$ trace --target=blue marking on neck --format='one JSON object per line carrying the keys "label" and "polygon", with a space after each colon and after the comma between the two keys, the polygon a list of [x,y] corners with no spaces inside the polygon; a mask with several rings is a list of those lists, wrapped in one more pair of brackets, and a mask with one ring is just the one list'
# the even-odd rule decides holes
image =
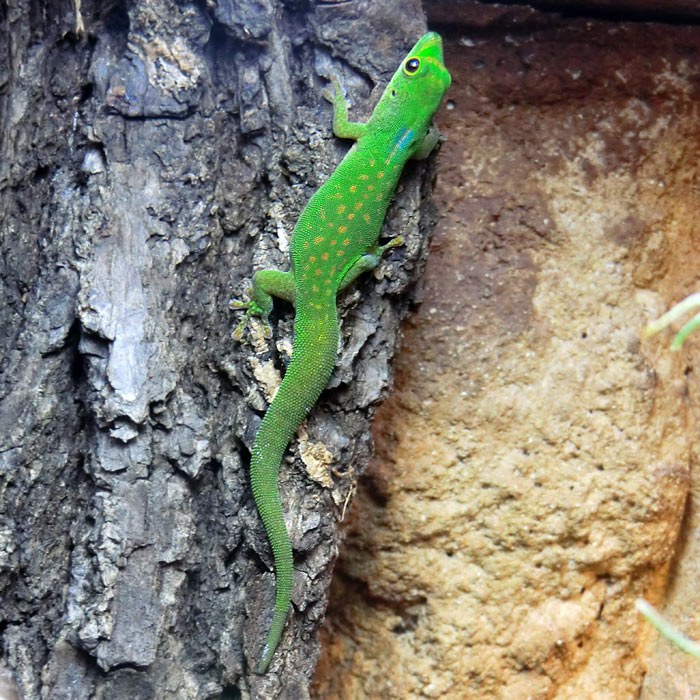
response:
{"label": "blue marking on neck", "polygon": [[414,134],[413,130],[403,127],[399,132],[396,137],[395,142],[395,146],[401,151],[405,150],[411,142]]}

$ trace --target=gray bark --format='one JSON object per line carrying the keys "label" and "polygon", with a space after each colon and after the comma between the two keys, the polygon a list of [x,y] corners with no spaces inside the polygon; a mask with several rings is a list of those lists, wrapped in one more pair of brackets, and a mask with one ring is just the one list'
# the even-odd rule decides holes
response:
{"label": "gray bark", "polygon": [[236,344],[229,335],[241,316],[228,310],[228,299],[242,296],[254,268],[287,266],[285,246],[299,211],[348,148],[330,135],[330,108],[320,94],[330,73],[339,71],[348,89],[353,118],[365,117],[385,80],[425,27],[417,0],[312,4],[298,0],[220,0],[216,2],[15,0],[0,9],[0,157],[1,288],[0,331],[0,661],[22,699],[305,697],[319,648],[315,633],[322,619],[344,506],[371,451],[368,419],[388,384],[399,324],[423,259],[431,212],[418,206],[427,191],[424,165],[409,166],[389,215],[385,233],[405,235],[407,244],[341,299],[342,347],[331,385],[308,420],[308,443],[322,443],[333,459],[301,459],[295,442],[281,470],[282,496],[296,557],[294,610],[271,670],[264,678],[250,672],[262,649],[271,614],[274,580],[267,540],[252,502],[247,475],[248,451],[276,373],[282,373],[292,328],[292,309],[280,304],[273,318],[275,342],[262,339],[258,325]]}

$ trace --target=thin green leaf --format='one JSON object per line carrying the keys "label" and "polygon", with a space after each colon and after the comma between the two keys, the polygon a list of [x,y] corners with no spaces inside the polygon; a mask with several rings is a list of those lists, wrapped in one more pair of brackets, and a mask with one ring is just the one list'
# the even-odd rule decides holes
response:
{"label": "thin green leaf", "polygon": [[700,644],[694,641],[675,628],[660,615],[649,603],[642,599],[635,600],[635,607],[661,634],[683,651],[700,660]]}

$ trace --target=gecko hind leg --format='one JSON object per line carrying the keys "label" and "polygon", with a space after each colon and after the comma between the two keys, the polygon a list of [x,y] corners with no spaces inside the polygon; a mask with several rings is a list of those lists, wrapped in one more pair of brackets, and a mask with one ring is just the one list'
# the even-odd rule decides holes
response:
{"label": "gecko hind leg", "polygon": [[284,299],[292,303],[295,301],[295,286],[293,273],[270,269],[257,271],[253,278],[253,285],[250,293],[251,299],[247,301],[232,299],[229,303],[230,308],[245,310],[245,315],[232,335],[235,340],[241,339],[249,318],[253,316],[260,317],[263,321],[265,337],[270,337],[271,330],[267,319],[272,309],[273,303],[273,296]]}
{"label": "gecko hind leg", "polygon": [[365,272],[376,268],[385,252],[390,249],[403,244],[404,240],[402,236],[397,236],[383,245],[375,247],[373,251],[362,256],[355,260],[345,273],[340,282],[338,287],[339,291],[344,289]]}

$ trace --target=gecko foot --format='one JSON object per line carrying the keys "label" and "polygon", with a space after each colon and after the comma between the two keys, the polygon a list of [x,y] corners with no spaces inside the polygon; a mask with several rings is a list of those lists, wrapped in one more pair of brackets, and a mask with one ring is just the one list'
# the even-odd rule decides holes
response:
{"label": "gecko foot", "polygon": [[240,341],[242,338],[250,316],[256,316],[261,319],[263,326],[263,337],[270,338],[272,334],[271,328],[264,311],[253,300],[247,301],[235,299],[229,300],[229,308],[236,310],[245,310],[245,315],[231,335],[235,341]]}
{"label": "gecko foot", "polygon": [[339,99],[344,99],[343,91],[338,74],[332,74],[329,76],[333,88],[333,92],[329,88],[325,88],[322,92],[323,97],[331,103],[335,103]]}
{"label": "gecko foot", "polygon": [[377,253],[379,256],[383,255],[386,251],[390,249],[404,244],[404,240],[403,236],[396,236],[390,240],[385,244],[377,248]]}

